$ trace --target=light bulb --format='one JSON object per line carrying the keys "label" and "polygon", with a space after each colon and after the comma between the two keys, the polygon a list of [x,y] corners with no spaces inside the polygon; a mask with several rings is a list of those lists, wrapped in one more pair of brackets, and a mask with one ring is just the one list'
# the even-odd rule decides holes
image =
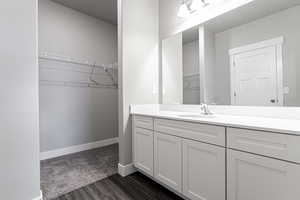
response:
{"label": "light bulb", "polygon": [[191,3],[191,8],[194,12],[194,10],[199,10],[209,5],[210,3],[209,4],[208,0],[193,0],[192,5]]}
{"label": "light bulb", "polygon": [[190,7],[192,10],[198,10],[198,9],[203,7],[203,2],[200,0],[193,0],[193,1]]}
{"label": "light bulb", "polygon": [[182,18],[186,18],[187,17],[190,15],[190,12],[186,4],[184,3],[183,2],[179,9],[177,16]]}

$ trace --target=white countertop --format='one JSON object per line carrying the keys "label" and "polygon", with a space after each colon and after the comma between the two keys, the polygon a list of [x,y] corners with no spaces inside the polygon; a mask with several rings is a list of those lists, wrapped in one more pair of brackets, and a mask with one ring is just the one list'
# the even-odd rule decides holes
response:
{"label": "white countertop", "polygon": [[214,114],[213,116],[205,117],[207,116],[199,117],[195,117],[197,118],[192,117],[180,116],[181,115],[198,115],[194,112],[182,112],[164,111],[157,109],[146,109],[144,110],[132,110],[131,114],[147,116],[166,119],[178,120],[183,121],[200,123],[216,125],[224,126],[229,127],[250,129],[266,131],[297,135],[300,135],[300,120],[286,119],[273,118],[265,117],[243,116],[230,115],[218,114]]}

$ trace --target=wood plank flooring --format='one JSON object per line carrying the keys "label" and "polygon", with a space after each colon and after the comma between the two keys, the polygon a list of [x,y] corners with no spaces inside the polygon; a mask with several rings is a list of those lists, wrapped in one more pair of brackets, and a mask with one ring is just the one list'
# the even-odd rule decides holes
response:
{"label": "wood plank flooring", "polygon": [[138,172],[126,177],[121,177],[120,175],[116,174],[107,178],[94,183],[74,191],[53,200],[184,200],[176,195],[142,174]]}

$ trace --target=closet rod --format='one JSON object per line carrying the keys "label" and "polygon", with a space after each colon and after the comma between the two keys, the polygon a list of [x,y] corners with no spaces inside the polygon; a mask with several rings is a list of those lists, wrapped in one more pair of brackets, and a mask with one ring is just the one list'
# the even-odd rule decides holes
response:
{"label": "closet rod", "polygon": [[[72,72],[84,74],[91,74],[91,72],[78,70],[66,69],[51,67],[40,67],[41,70],[48,70],[57,71]],[[100,76],[110,76],[106,73],[105,72],[101,73],[93,73],[93,75]]]}
{"label": "closet rod", "polygon": [[194,87],[188,88],[190,87],[182,88],[185,90],[193,90],[200,91],[200,88]]}
{"label": "closet rod", "polygon": [[52,56],[47,53],[42,53],[39,55],[39,59],[50,60],[61,62],[85,66],[98,68],[106,70],[107,69],[117,69],[111,66],[99,65],[91,63],[87,61],[82,61],[71,58],[66,58],[61,56],[53,55]]}
{"label": "closet rod", "polygon": [[115,85],[103,84],[96,84],[89,82],[82,82],[64,81],[55,81],[43,80],[39,80],[40,84],[45,85],[51,85],[62,86],[77,87],[81,87],[98,88],[114,89],[118,89]]}
{"label": "closet rod", "polygon": [[201,75],[199,74],[201,73],[194,73],[192,74],[187,74],[182,76],[185,78],[197,76]]}

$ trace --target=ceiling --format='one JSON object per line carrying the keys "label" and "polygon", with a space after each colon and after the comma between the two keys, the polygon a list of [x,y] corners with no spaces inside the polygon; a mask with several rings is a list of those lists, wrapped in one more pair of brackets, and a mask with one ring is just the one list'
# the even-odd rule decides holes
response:
{"label": "ceiling", "polygon": [[[285,9],[292,7],[296,5],[300,5],[300,0],[255,0],[248,4],[229,12],[215,18],[207,22],[206,24],[209,29],[214,32],[220,32],[236,26],[238,26],[255,20],[272,14]],[[113,24],[117,24],[117,0],[51,0],[86,14],[108,22]]]}
{"label": "ceiling", "polygon": [[206,27],[210,30],[214,32],[221,32],[230,28],[244,24],[261,18],[275,13],[288,8],[293,7],[300,4],[300,0],[254,0],[254,1],[241,7],[219,16],[211,20],[206,23]]}
{"label": "ceiling", "polygon": [[113,24],[117,24],[117,0],[51,0],[73,9],[91,16],[108,22]]}

